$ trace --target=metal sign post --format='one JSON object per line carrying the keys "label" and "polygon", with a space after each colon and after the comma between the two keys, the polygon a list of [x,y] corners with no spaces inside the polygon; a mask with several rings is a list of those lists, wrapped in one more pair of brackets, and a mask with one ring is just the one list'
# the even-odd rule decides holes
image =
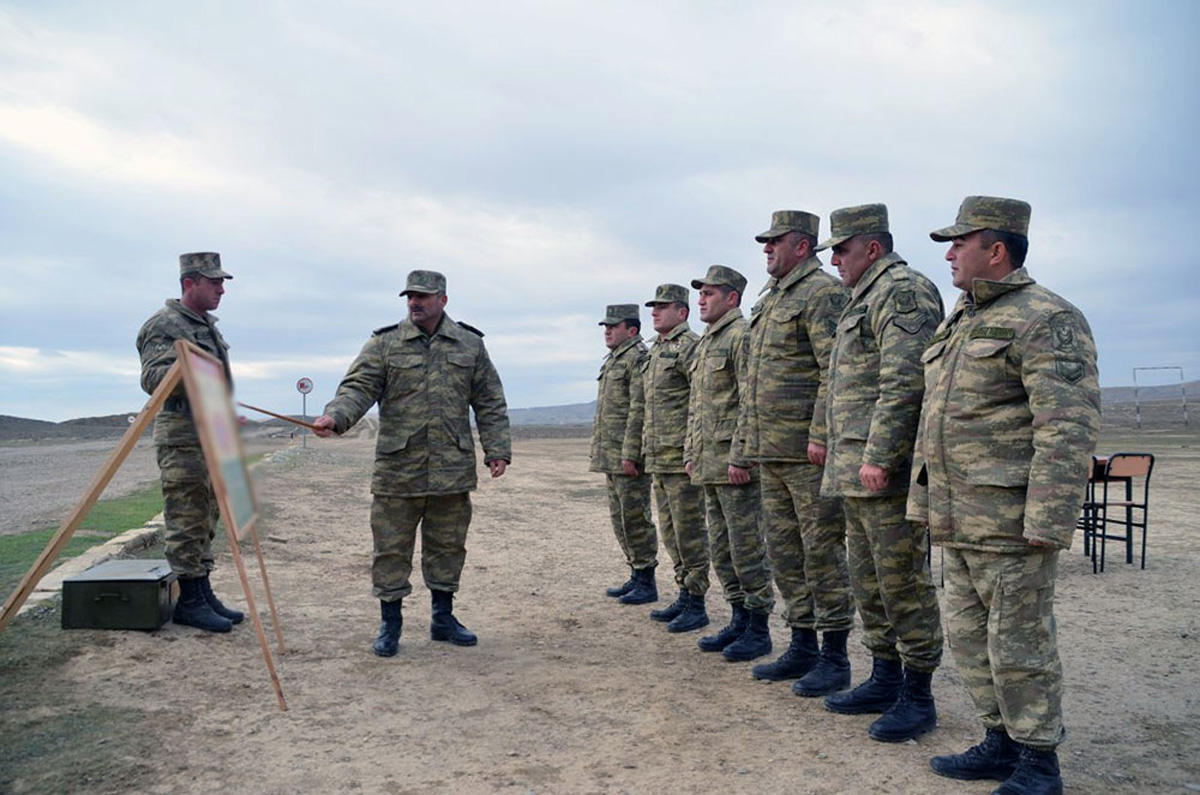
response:
{"label": "metal sign post", "polygon": [[[311,379],[307,377],[301,377],[297,382],[296,386],[298,391],[302,396],[302,415],[307,422],[307,411],[306,404],[307,394],[311,392],[313,388],[313,383]],[[306,448],[307,430],[301,429],[302,441],[302,448]]]}

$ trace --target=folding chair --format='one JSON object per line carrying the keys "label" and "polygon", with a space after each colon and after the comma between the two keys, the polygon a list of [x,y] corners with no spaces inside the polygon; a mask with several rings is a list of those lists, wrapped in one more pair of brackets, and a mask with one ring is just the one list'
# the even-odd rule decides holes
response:
{"label": "folding chair", "polygon": [[[1141,569],[1145,569],[1146,535],[1150,478],[1154,464],[1154,455],[1147,453],[1117,453],[1108,457],[1106,461],[1095,460],[1093,477],[1089,480],[1087,497],[1084,503],[1080,521],[1083,525],[1085,554],[1090,552],[1094,572],[1104,572],[1106,540],[1124,541],[1127,565],[1133,562],[1134,530],[1141,529]],[[1135,481],[1140,481],[1141,500],[1134,500]],[[1110,532],[1110,526],[1123,528],[1118,532]],[[1114,510],[1115,516],[1108,515],[1110,510]]]}

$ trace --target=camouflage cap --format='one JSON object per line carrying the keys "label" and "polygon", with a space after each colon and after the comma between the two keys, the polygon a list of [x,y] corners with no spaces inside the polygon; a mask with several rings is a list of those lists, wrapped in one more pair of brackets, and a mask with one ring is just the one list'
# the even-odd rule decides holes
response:
{"label": "camouflage cap", "polygon": [[691,285],[695,290],[707,285],[723,285],[732,287],[742,296],[748,279],[734,269],[720,265],[711,265],[702,279],[693,279]]}
{"label": "camouflage cap", "polygon": [[639,307],[635,304],[607,305],[605,318],[599,322],[599,325],[607,326],[616,325],[624,321],[635,321],[640,323],[640,312]]}
{"label": "camouflage cap", "polygon": [[855,235],[887,233],[889,229],[887,207],[883,204],[877,203],[841,208],[833,211],[830,216],[831,233],[830,238],[820,243],[815,250],[820,251],[839,245]]}
{"label": "camouflage cap", "polygon": [[819,230],[819,217],[811,213],[797,210],[780,210],[772,213],[771,228],[756,236],[756,242],[765,243],[793,231],[817,237]]}
{"label": "camouflage cap", "polygon": [[408,273],[405,289],[398,294],[403,297],[410,293],[431,294],[446,293],[446,280],[444,275],[438,272],[426,270],[415,270]]}
{"label": "camouflage cap", "polygon": [[939,242],[944,242],[984,229],[989,229],[1027,236],[1031,209],[1027,202],[1015,199],[983,196],[968,196],[961,202],[955,224],[929,233],[932,239]]}
{"label": "camouflage cap", "polygon": [[214,252],[196,252],[181,254],[179,258],[181,276],[188,273],[197,272],[206,277],[211,278],[232,279],[233,277],[221,268],[220,255]]}
{"label": "camouflage cap", "polygon": [[686,287],[681,285],[668,283],[659,285],[656,290],[655,296],[652,300],[645,303],[645,306],[651,307],[657,304],[670,303],[677,303],[688,304],[689,298],[689,293]]}

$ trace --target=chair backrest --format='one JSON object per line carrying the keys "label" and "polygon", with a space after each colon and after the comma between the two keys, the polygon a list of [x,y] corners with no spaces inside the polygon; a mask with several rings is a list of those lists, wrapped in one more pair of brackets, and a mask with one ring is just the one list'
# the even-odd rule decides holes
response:
{"label": "chair backrest", "polygon": [[1154,455],[1147,453],[1115,453],[1110,456],[1105,471],[1106,477],[1113,478],[1123,478],[1144,477],[1148,479],[1152,470],[1154,462]]}

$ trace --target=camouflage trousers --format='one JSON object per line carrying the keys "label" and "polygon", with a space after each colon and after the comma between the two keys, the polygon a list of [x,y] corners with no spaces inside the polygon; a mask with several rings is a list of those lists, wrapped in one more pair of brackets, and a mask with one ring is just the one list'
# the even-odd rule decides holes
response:
{"label": "camouflage trousers", "polygon": [[180,446],[158,445],[156,449],[164,502],[164,555],[172,570],[178,577],[187,579],[203,577],[214,568],[212,544],[219,515],[219,507],[212,488],[202,450],[199,445]]}
{"label": "camouflage trousers", "polygon": [[945,548],[945,605],[948,642],[956,664],[985,728],[1004,728],[1015,741],[1043,749],[1057,747],[1063,736],[1061,705],[1062,670],[1057,648],[1053,606],[1058,555],[1057,549],[1016,554]]}
{"label": "camouflage trousers", "polygon": [[905,521],[906,494],[866,497],[843,497],[850,578],[864,629],[863,642],[873,657],[890,660],[900,659],[906,666],[921,672],[933,672],[941,662],[943,639],[936,590],[932,582],[927,559],[928,543],[925,529]]}
{"label": "camouflage trousers", "polygon": [[789,627],[822,631],[850,630],[853,626],[854,606],[846,562],[844,519],[840,499],[823,497],[819,493],[823,469],[807,462],[765,462],[760,465],[763,522],[770,564],[783,604],[783,616]]}
{"label": "camouflage trousers", "polygon": [[707,535],[704,518],[704,491],[700,486],[694,485],[688,475],[680,473],[656,473],[651,476],[658,517],[658,529],[663,545],[672,561],[675,581],[679,587],[694,595],[704,595],[709,588],[709,555]]}
{"label": "camouflage trousers", "polygon": [[771,576],[760,526],[760,506],[758,490],[754,482],[747,485],[704,485],[710,551],[712,565],[723,587],[726,600],[732,604],[742,604],[748,611],[770,611],[774,605],[774,596],[771,584]]}
{"label": "camouflage trousers", "polygon": [[610,514],[614,533],[629,566],[633,569],[648,568],[657,565],[657,536],[651,513],[651,477],[644,473],[634,477],[612,473],[606,474]]}
{"label": "camouflage trousers", "polygon": [[457,592],[466,554],[465,542],[472,513],[472,508],[468,491],[456,494],[409,497],[374,495],[370,517],[373,540],[372,579],[374,596],[383,601],[397,601],[412,593],[410,578],[418,524],[421,532],[421,568],[425,585],[431,590]]}

